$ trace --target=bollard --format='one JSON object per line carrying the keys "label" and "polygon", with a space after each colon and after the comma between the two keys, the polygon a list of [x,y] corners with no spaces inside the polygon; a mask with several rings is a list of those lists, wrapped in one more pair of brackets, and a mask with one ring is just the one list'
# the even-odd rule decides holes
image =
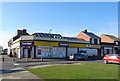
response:
{"label": "bollard", "polygon": [[4,57],[2,57],[2,62],[4,62]]}
{"label": "bollard", "polygon": [[43,58],[41,57],[42,62],[43,60]]}
{"label": "bollard", "polygon": [[26,62],[28,62],[28,58],[26,58]]}

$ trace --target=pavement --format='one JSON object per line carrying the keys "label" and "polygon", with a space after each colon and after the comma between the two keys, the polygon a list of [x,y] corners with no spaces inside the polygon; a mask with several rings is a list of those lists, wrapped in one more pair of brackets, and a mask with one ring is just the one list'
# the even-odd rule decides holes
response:
{"label": "pavement", "polygon": [[3,57],[5,58],[5,60],[3,63],[2,60],[0,62],[0,66],[2,66],[0,70],[0,74],[3,76],[0,76],[0,77],[2,80],[3,81],[11,81],[9,80],[14,81],[18,81],[18,79],[24,81],[30,81],[28,80],[33,81],[39,80],[37,81],[44,81],[33,74],[22,67],[17,63],[13,62],[12,63],[12,59],[4,55],[5,56],[2,56],[0,57],[1,60],[2,58]]}

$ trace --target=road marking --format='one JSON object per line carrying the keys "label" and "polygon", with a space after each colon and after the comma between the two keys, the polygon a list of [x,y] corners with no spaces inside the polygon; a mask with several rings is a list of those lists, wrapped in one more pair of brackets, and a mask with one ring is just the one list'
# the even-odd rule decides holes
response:
{"label": "road marking", "polygon": [[18,64],[13,64],[16,65],[20,65]]}

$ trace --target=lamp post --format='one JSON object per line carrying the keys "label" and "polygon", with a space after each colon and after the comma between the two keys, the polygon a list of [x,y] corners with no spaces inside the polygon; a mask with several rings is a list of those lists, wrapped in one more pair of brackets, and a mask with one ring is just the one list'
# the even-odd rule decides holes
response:
{"label": "lamp post", "polygon": [[[51,44],[51,36],[50,39],[50,61],[51,59],[51,47],[52,49]],[[49,30],[50,34],[51,34],[52,29]]]}

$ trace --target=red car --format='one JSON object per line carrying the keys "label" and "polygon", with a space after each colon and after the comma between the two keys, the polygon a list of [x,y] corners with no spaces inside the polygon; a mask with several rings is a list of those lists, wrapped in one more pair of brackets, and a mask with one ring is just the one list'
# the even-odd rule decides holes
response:
{"label": "red car", "polygon": [[107,54],[103,57],[103,61],[105,64],[112,63],[116,63],[120,64],[120,55],[118,54]]}

